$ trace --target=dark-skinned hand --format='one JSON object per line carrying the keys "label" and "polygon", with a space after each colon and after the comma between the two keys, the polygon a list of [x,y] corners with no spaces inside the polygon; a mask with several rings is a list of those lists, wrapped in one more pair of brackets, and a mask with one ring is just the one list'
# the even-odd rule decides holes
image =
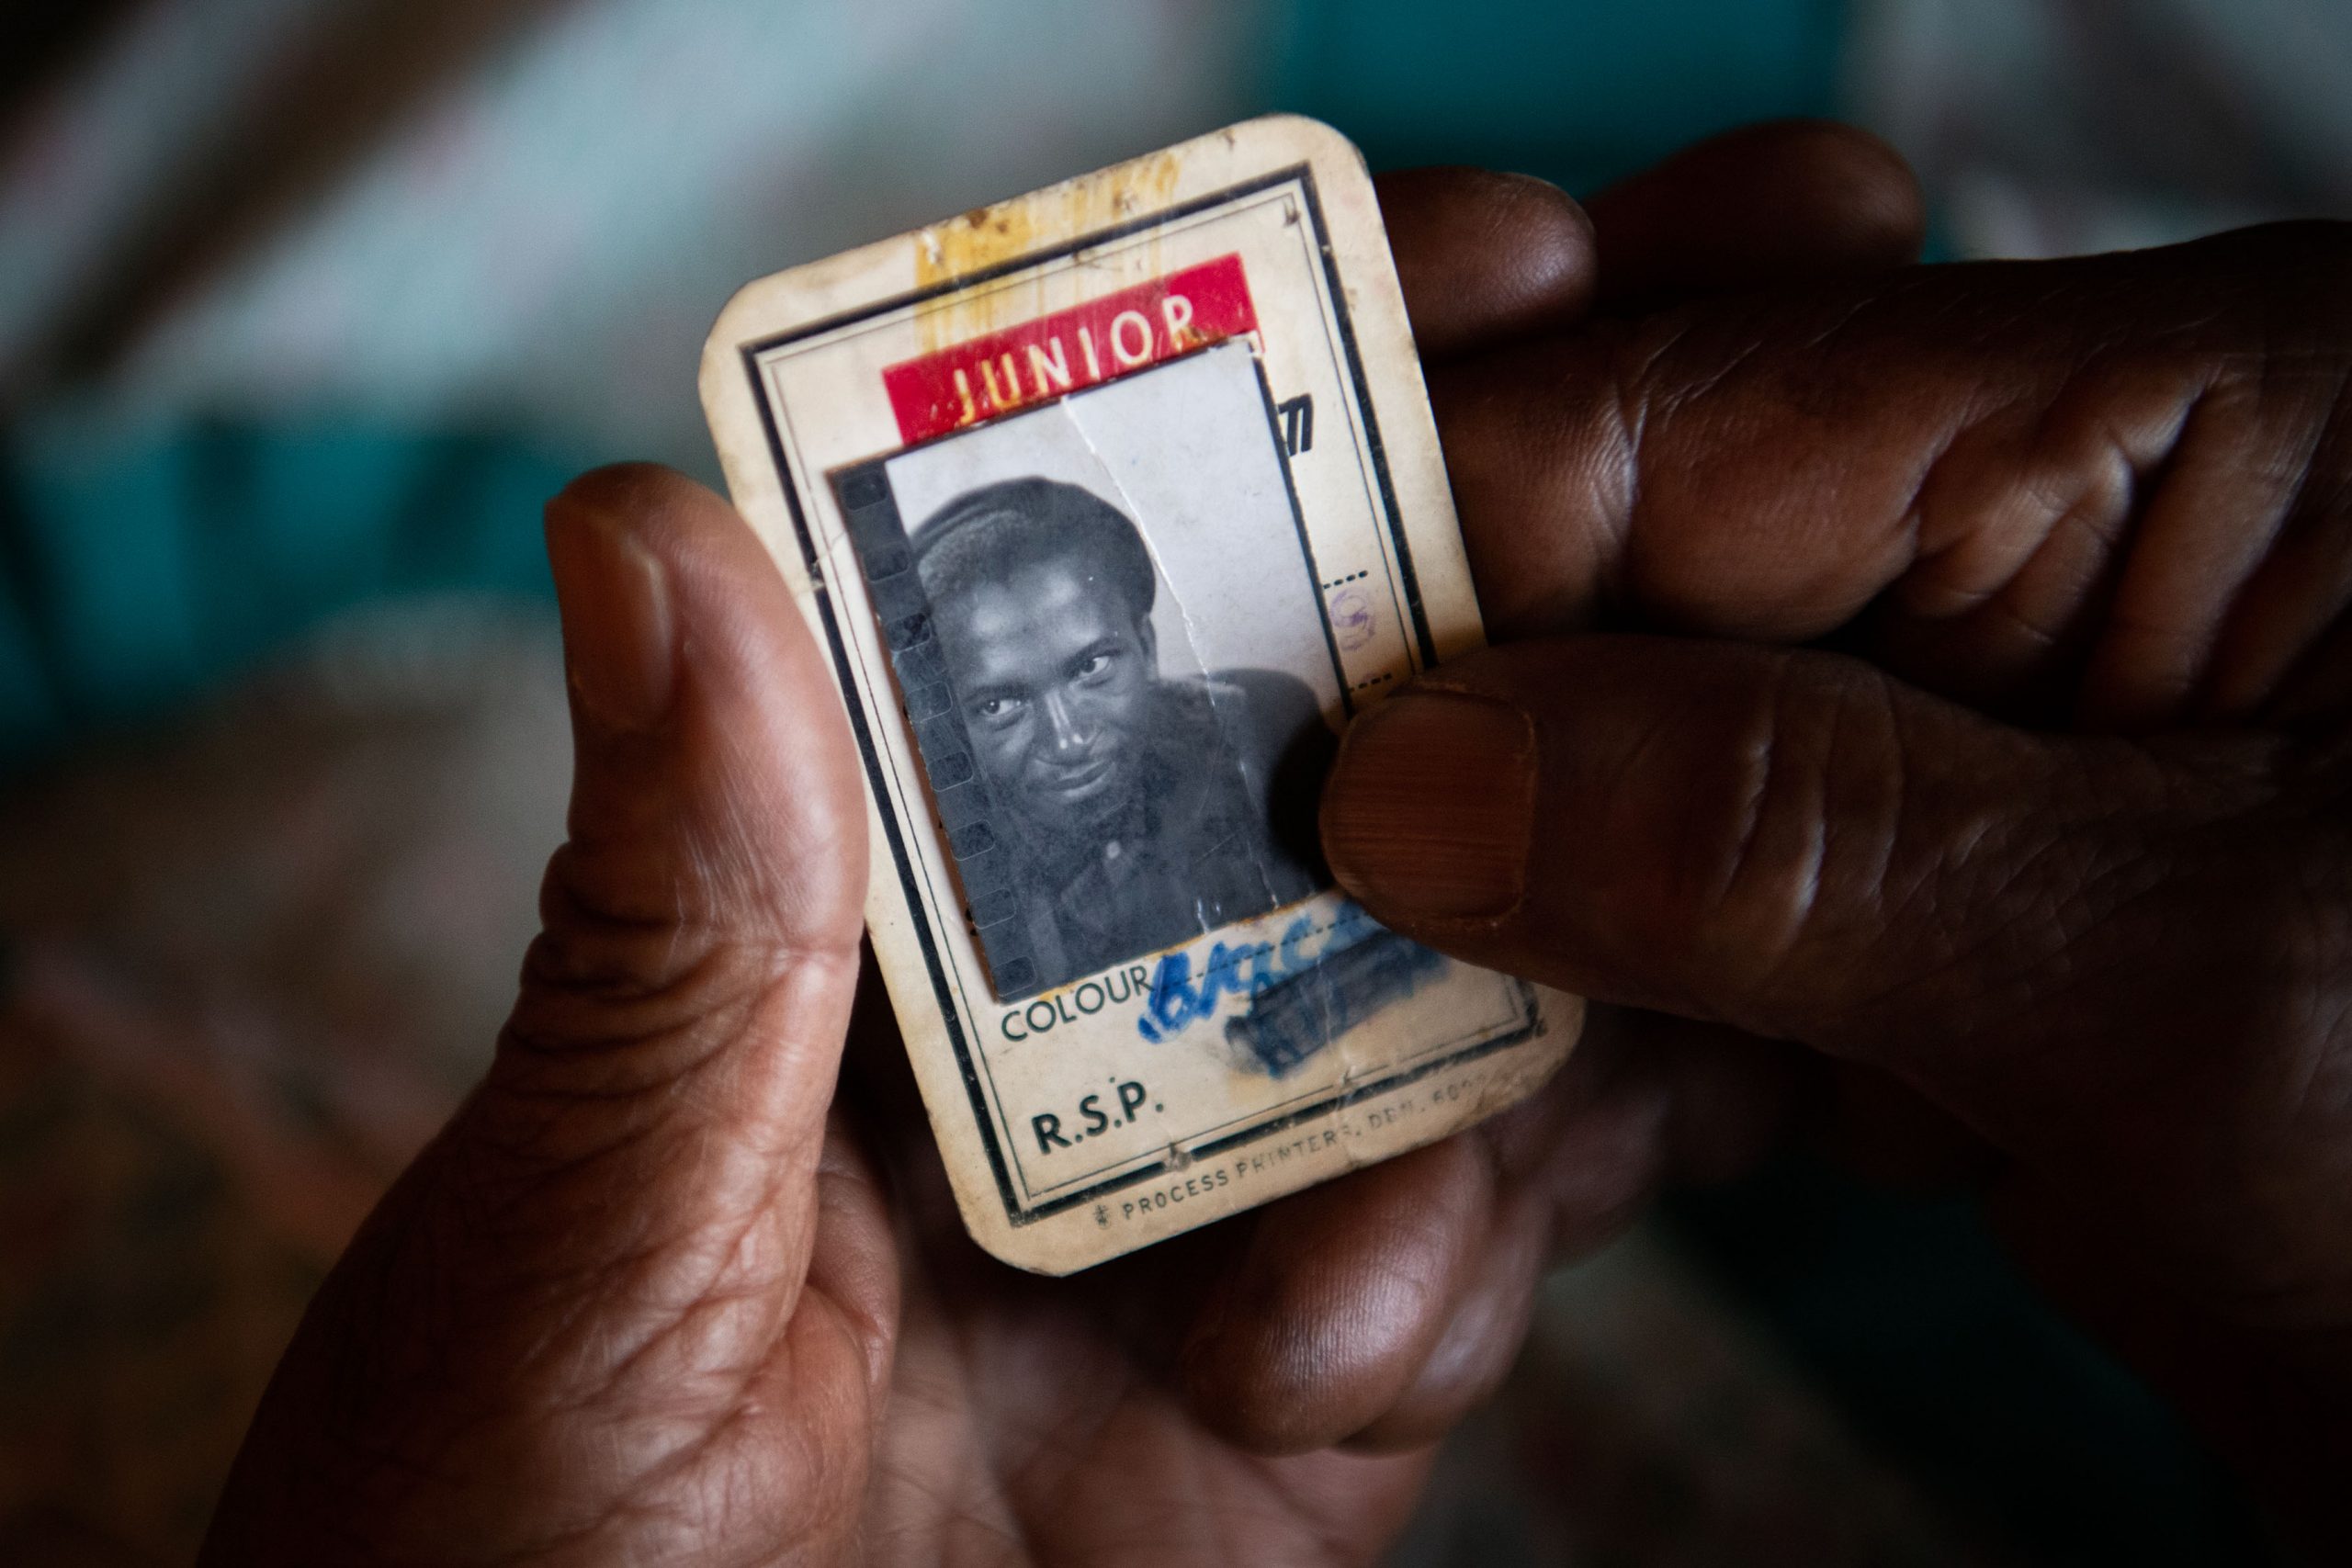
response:
{"label": "dark-skinned hand", "polygon": [[[895,1044],[858,983],[865,817],[853,754],[828,675],[761,546],[722,502],[673,475],[639,468],[589,475],[549,506],[548,538],[562,606],[577,748],[569,841],[551,864],[520,998],[486,1081],[388,1195],[320,1292],[257,1415],[206,1545],[207,1563],[755,1563],[854,1559],[927,1563],[1340,1563],[1369,1561],[1408,1516],[1434,1439],[1501,1376],[1523,1331],[1535,1278],[1556,1252],[1608,1235],[1661,1175],[1736,1162],[1772,1121],[1782,1055],[1708,1035],[1594,1038],[1536,1100],[1468,1134],[1066,1281],[1032,1279],[988,1260],[961,1235]],[[1881,280],[1916,248],[1920,217],[1908,174],[1866,138],[1792,126],[1724,138],[1579,209],[1536,183],[1453,171],[1392,178],[1383,194],[1422,351],[1456,412],[1463,473],[1485,596],[1501,631],[1570,625],[1575,563],[1596,538],[1555,447],[1512,451],[1492,412],[1533,389],[1558,400],[1579,321],[1744,288]],[[1569,964],[1545,944],[1535,973]]]}
{"label": "dark-skinned hand", "polygon": [[1727,1060],[1826,1059],[1833,1123],[1883,1153],[1955,1157],[1988,1180],[1995,1217],[2035,1275],[2174,1397],[2329,1561],[2352,1549],[2352,229],[2308,224],[2247,231],[2165,251],[2041,264],[1935,267],[1705,301],[1497,346],[1435,377],[1449,458],[1495,646],[1401,691],[1352,728],[1325,799],[1324,835],[1340,879],[1383,921],[1461,957],[1648,1011],[1623,1021],[1714,1083]]}

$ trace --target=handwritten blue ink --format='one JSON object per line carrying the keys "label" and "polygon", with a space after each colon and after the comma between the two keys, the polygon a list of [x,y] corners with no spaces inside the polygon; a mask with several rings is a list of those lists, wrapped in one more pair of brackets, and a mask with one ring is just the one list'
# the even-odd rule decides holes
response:
{"label": "handwritten blue ink", "polygon": [[1196,980],[1192,950],[1181,950],[1162,955],[1154,970],[1144,1010],[1136,1022],[1139,1034],[1148,1041],[1159,1043],[1216,1014],[1226,996],[1255,1000],[1269,992],[1295,982],[1343,953],[1374,939],[1391,937],[1359,905],[1344,901],[1328,927],[1317,928],[1309,915],[1294,919],[1276,942],[1213,943]]}
{"label": "handwritten blue ink", "polygon": [[1248,1013],[1227,1021],[1225,1033],[1272,1077],[1283,1078],[1339,1038],[1413,993],[1448,967],[1442,955],[1395,933],[1375,928],[1376,934],[1351,943],[1254,997]]}

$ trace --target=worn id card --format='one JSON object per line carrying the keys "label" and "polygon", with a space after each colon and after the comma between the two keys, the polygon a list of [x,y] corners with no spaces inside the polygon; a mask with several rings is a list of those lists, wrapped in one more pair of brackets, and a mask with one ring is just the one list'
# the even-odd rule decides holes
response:
{"label": "worn id card", "polygon": [[701,389],[734,499],[772,549],[836,671],[870,785],[870,932],[967,1227],[987,1249],[1021,1268],[1062,1274],[1438,1138],[1526,1094],[1558,1066],[1582,1021],[1577,1000],[1449,960],[1381,929],[1334,888],[1315,834],[1318,784],[1350,716],[1483,636],[1433,425],[1370,179],[1352,146],[1316,122],[1273,117],[751,285],[728,306],[707,347]]}

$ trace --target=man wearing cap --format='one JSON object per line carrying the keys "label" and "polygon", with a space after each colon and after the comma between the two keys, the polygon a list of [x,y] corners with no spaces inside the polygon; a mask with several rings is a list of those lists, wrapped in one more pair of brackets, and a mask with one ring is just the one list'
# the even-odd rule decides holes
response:
{"label": "man wearing cap", "polygon": [[1314,831],[1315,797],[1336,741],[1306,684],[1278,670],[1232,668],[1194,679],[1162,678],[1151,615],[1158,580],[1139,530],[1122,512],[1082,487],[1035,477],[992,483],[952,501],[913,533],[914,553],[971,750],[1020,857],[1018,915],[1040,987],[1051,987],[1306,897],[1326,884]]}

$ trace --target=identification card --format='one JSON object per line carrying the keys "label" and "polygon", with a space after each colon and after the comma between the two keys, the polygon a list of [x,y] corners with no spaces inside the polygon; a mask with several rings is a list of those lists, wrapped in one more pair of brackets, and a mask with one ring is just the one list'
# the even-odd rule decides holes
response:
{"label": "identification card", "polygon": [[1326,126],[1277,116],[752,284],[726,308],[706,349],[701,390],[734,501],[768,544],[837,674],[870,788],[870,934],[967,1225],[985,1248],[1020,1268],[1062,1274],[1441,1137],[1527,1094],[1558,1066],[1582,1023],[1577,999],[1447,959],[1378,926],[1334,887],[1315,831],[1319,784],[1348,718],[1483,635],[1427,397],[1370,178],[1355,149]]}

